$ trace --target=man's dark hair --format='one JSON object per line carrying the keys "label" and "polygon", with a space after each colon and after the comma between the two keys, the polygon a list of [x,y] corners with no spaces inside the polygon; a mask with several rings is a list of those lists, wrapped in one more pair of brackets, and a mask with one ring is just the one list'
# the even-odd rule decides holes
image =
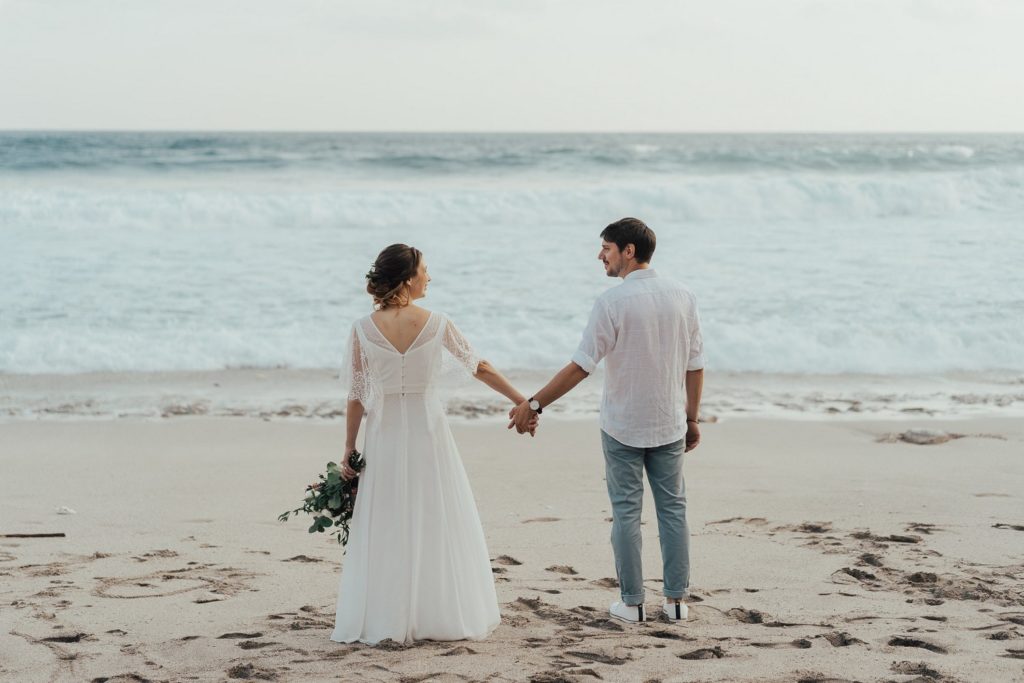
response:
{"label": "man's dark hair", "polygon": [[609,225],[601,232],[600,237],[605,240],[616,244],[620,251],[625,249],[628,244],[633,244],[635,249],[635,259],[641,263],[649,263],[656,248],[656,237],[654,232],[640,219],[629,217],[625,217]]}

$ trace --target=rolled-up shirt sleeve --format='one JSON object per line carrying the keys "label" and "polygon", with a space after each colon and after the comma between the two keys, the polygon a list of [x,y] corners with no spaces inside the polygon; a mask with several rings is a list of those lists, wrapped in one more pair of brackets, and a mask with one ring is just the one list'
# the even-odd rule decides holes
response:
{"label": "rolled-up shirt sleeve", "polygon": [[571,360],[589,374],[593,373],[596,367],[609,351],[614,347],[616,339],[616,330],[609,307],[602,299],[598,299],[595,303],[584,331],[578,349],[573,355]]}
{"label": "rolled-up shirt sleeve", "polygon": [[694,302],[693,313],[690,325],[688,345],[689,347],[687,367],[687,371],[694,371],[703,369],[705,364],[703,348],[703,340],[698,311]]}

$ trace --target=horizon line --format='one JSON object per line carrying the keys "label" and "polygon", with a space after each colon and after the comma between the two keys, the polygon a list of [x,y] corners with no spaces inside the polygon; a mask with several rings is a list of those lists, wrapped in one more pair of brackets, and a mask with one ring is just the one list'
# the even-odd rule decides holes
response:
{"label": "horizon line", "polygon": [[965,129],[961,130],[859,130],[855,129],[813,130],[790,130],[786,129],[770,130],[743,129],[729,130],[724,129],[688,130],[520,130],[436,129],[418,130],[396,129],[315,129],[202,128],[0,128],[0,134],[16,133],[151,133],[190,134],[306,134],[429,135],[1023,135],[1024,130],[1000,130],[986,131]]}

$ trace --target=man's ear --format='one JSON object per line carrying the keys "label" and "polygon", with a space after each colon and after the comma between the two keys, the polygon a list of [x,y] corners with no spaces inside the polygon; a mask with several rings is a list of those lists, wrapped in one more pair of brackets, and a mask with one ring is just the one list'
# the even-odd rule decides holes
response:
{"label": "man's ear", "polygon": [[628,259],[635,257],[635,244],[629,243],[622,251],[623,256]]}

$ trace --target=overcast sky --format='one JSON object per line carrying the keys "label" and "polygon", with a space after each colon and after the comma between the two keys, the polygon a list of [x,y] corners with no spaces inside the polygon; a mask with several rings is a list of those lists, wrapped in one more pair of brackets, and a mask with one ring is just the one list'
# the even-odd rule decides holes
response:
{"label": "overcast sky", "polygon": [[435,0],[0,0],[0,129],[103,129],[516,131],[1024,131],[1024,1],[1015,0]]}

